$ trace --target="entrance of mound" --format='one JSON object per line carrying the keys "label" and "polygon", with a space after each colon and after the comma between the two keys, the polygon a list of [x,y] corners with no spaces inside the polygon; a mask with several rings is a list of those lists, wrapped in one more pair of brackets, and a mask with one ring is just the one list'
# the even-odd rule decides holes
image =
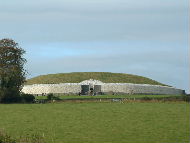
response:
{"label": "entrance of mound", "polygon": [[104,83],[98,80],[88,79],[90,80],[87,80],[80,82],[81,86],[81,94],[84,95],[91,95],[91,96],[101,93],[101,85]]}

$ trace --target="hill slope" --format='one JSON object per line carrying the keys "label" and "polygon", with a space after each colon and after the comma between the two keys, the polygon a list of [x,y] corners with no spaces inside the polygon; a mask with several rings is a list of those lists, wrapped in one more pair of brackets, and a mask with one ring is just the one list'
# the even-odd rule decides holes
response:
{"label": "hill slope", "polygon": [[27,80],[26,84],[47,84],[66,83],[78,83],[84,80],[92,79],[99,80],[106,83],[129,83],[144,84],[161,85],[165,85],[154,80],[144,77],[135,75],[120,73],[99,72],[75,72],[73,73],[67,73],[51,74],[38,76]]}

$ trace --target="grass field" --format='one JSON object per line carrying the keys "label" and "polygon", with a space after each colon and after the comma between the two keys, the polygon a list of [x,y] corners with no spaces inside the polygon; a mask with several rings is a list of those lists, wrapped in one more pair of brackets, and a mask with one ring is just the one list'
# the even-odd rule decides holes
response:
{"label": "grass field", "polygon": [[158,102],[152,103],[133,103],[126,103],[122,104],[118,103],[62,103],[40,104],[0,104],[0,129],[4,129],[9,134],[14,137],[24,136],[28,134],[35,134],[44,135],[47,142],[64,143],[140,143],[189,143],[190,121],[190,104],[183,102],[168,102],[162,103]]}
{"label": "grass field", "polygon": [[47,84],[66,83],[78,83],[84,80],[95,79],[95,80],[99,80],[106,83],[129,83],[144,84],[161,85],[165,85],[161,83],[146,77],[129,74],[119,73],[100,72],[75,72],[73,73],[67,73],[51,74],[38,76],[27,80],[26,84]]}

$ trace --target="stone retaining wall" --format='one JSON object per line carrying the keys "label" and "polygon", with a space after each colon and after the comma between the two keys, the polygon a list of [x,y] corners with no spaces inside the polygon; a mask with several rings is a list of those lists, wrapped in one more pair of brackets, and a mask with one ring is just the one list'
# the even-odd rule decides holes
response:
{"label": "stone retaining wall", "polygon": [[[101,83],[101,92],[104,93],[116,93],[135,94],[166,94],[179,95],[184,94],[184,90],[173,88],[175,87],[162,86],[156,85],[140,84],[122,83]],[[39,94],[46,93],[44,94],[53,93],[74,94],[79,94],[77,93],[81,92],[81,83],[63,83],[61,84],[42,84],[26,85],[23,87],[22,92],[30,94]]]}
{"label": "stone retaining wall", "polygon": [[33,85],[25,85],[22,90],[22,92],[30,94],[39,94],[46,93],[44,94],[53,93],[62,93],[67,94],[71,93],[74,94],[78,94],[81,90],[81,85],[77,84],[35,84]]}
{"label": "stone retaining wall", "polygon": [[163,86],[156,85],[140,84],[133,84],[127,83],[121,84],[110,83],[102,85],[102,92],[107,93],[113,92],[114,93],[118,93],[135,94],[164,94],[179,95],[184,94],[184,91],[180,89],[177,89],[173,87]]}

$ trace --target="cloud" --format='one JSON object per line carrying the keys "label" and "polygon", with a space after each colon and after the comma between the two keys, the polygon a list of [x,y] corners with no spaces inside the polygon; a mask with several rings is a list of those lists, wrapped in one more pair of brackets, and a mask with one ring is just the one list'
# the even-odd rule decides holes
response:
{"label": "cloud", "polygon": [[47,41],[60,42],[73,41],[77,42],[82,41],[100,41],[109,40],[113,41],[124,40],[152,40],[163,41],[161,40],[170,41],[183,40],[187,34],[188,24],[188,12],[187,1],[182,1],[176,0],[172,1],[168,0],[163,3],[160,1],[143,0],[142,2],[137,2],[130,0],[126,1],[122,0],[117,1],[113,0],[109,1],[105,0],[101,1],[91,2],[84,0],[80,1],[61,1],[57,0],[52,2],[53,1],[25,2],[22,0],[16,0],[12,3],[4,1],[0,7],[1,29],[1,36],[12,37],[17,40],[21,41],[36,42]]}
{"label": "cloud", "polygon": [[187,89],[189,85],[188,52],[188,0],[160,0],[156,1],[150,0],[96,0],[40,0],[36,1],[16,0],[1,1],[0,8],[0,17],[1,21],[0,26],[0,38],[12,38],[19,43],[21,47],[25,49],[27,53],[28,64],[26,66],[29,71],[31,77],[41,74],[61,72],[86,71],[104,71],[128,73],[136,74],[149,77],[164,83]]}

